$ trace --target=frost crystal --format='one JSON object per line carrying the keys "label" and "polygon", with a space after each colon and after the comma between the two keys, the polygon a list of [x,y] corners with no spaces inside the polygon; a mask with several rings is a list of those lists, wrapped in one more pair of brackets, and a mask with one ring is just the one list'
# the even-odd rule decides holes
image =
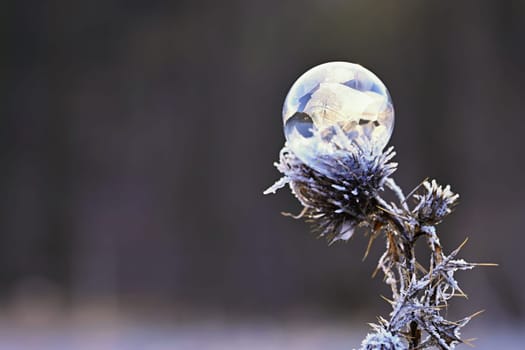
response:
{"label": "frost crystal", "polygon": [[401,338],[384,329],[378,329],[376,333],[371,333],[366,336],[361,345],[360,350],[402,350],[406,349],[406,345],[404,343]]}
{"label": "frost crystal", "polygon": [[416,207],[414,208],[414,212],[418,213],[417,217],[420,222],[424,224],[434,225],[440,223],[444,217],[451,213],[460,195],[453,193],[448,185],[444,188],[437,184],[435,180],[430,181],[432,182],[424,181],[423,186],[426,191],[422,194],[418,194],[413,197],[417,203]]}
{"label": "frost crystal", "polygon": [[[276,167],[284,176],[266,191],[265,194],[272,193],[288,184],[292,192],[305,208],[298,217],[302,217],[314,225],[316,231],[331,242],[339,240],[349,240],[357,226],[368,226],[372,227],[376,224],[380,214],[378,198],[378,193],[383,190],[387,180],[396,170],[397,164],[389,161],[396,155],[392,148],[376,156],[371,148],[367,148],[368,143],[350,143],[344,138],[340,138],[335,151],[332,155],[319,156],[317,162],[323,166],[319,170],[308,167],[287,147],[283,148],[280,155],[280,162],[276,163]],[[336,136],[338,132],[336,127]]]}
{"label": "frost crystal", "polygon": [[[462,246],[448,254],[443,251],[435,226],[451,213],[459,196],[451,191],[449,186],[441,187],[435,180],[423,182],[420,191],[407,197],[391,177],[398,165],[390,161],[395,154],[392,148],[378,154],[363,137],[350,142],[336,125],[333,132],[330,152],[315,153],[315,149],[305,152],[310,157],[317,157],[313,167],[308,165],[286,146],[281,150],[279,163],[274,164],[284,176],[264,193],[272,193],[287,185],[303,206],[302,212],[293,218],[303,218],[312,225],[319,235],[328,239],[330,243],[351,238],[356,227],[367,227],[370,231],[370,243],[382,233],[386,240],[386,250],[379,260],[376,271],[381,271],[392,291],[391,310],[388,320],[381,317],[378,325],[372,325],[374,331],[362,343],[361,350],[438,349],[454,349],[456,345],[463,342],[460,336],[460,329],[467,324],[473,316],[456,321],[447,320],[443,313],[452,297],[465,295],[455,277],[455,271],[471,269],[477,265],[456,258]],[[428,247],[429,259],[426,265],[416,258],[415,244],[423,239]],[[385,189],[391,190],[398,199],[398,203],[388,203],[381,196]],[[312,130],[312,138],[323,137],[316,130]],[[409,198],[416,202],[413,208],[409,208]]]}

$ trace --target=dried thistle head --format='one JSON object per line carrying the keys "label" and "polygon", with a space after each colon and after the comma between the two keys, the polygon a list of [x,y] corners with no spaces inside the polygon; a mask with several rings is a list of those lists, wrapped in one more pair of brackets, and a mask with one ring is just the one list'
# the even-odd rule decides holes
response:
{"label": "dried thistle head", "polygon": [[381,327],[377,326],[375,328],[375,332],[368,334],[362,342],[360,350],[403,350],[408,349],[404,342],[400,337]]}
{"label": "dried thistle head", "polygon": [[413,195],[416,202],[416,206],[413,210],[418,221],[423,225],[435,225],[441,222],[446,216],[452,212],[457,203],[459,195],[452,192],[449,185],[445,187],[438,185],[436,181],[432,180],[431,182],[427,181],[422,182],[424,193]]}
{"label": "dried thistle head", "polygon": [[[302,162],[291,150],[286,147],[282,149],[279,163],[275,164],[277,168],[284,176],[264,193],[271,193],[288,184],[292,192],[304,207],[299,217],[305,218],[307,222],[312,223],[319,235],[327,238],[331,243],[340,240],[348,240],[353,234],[355,228],[359,226],[375,226],[378,212],[377,195],[382,191],[386,181],[396,170],[397,164],[389,161],[394,157],[395,153],[391,147],[383,153],[377,154],[372,150],[367,142],[358,142],[346,143],[345,137],[338,139],[338,131],[335,127],[334,144],[335,150],[331,153],[325,153],[317,157],[315,169]],[[320,134],[313,137],[322,137]]]}

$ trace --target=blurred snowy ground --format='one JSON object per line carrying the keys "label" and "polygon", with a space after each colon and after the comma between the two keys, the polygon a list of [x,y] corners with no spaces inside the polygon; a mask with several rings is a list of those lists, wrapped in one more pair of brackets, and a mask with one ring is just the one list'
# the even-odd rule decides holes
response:
{"label": "blurred snowy ground", "polygon": [[[19,350],[59,350],[63,349],[86,350],[193,350],[277,350],[282,349],[321,350],[348,350],[357,347],[367,331],[365,322],[349,321],[318,321],[298,319],[278,320],[248,320],[224,321],[220,319],[205,318],[182,322],[178,321],[136,321],[107,317],[96,317],[92,315],[68,319],[26,320],[1,319],[0,324],[0,349]],[[475,348],[481,350],[503,349],[508,350],[520,350],[525,348],[525,325],[496,324],[491,326],[478,321],[465,330],[465,338],[476,337]],[[470,349],[465,344],[459,349]]]}

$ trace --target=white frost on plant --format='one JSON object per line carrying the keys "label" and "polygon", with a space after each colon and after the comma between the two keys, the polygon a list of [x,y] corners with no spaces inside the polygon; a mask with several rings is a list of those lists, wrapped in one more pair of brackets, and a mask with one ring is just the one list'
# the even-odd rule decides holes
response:
{"label": "white frost on plant", "polygon": [[[380,325],[373,325],[373,330],[362,343],[360,350],[418,350],[434,348],[449,350],[464,341],[460,337],[460,329],[468,323],[472,316],[456,321],[446,320],[443,315],[451,298],[464,294],[454,276],[458,270],[469,270],[477,265],[456,257],[462,246],[448,254],[444,251],[435,227],[453,210],[459,196],[451,191],[449,186],[442,187],[434,180],[423,182],[420,190],[407,196],[391,177],[398,165],[390,160],[396,155],[392,147],[380,153],[364,138],[349,140],[337,125],[320,133],[312,129],[313,142],[291,148],[289,143],[281,150],[280,159],[275,165],[284,176],[264,193],[272,193],[287,185],[304,208],[295,218],[303,218],[311,224],[319,236],[327,238],[330,244],[340,240],[346,241],[352,237],[357,227],[368,228],[370,232],[370,243],[382,234],[386,239],[386,250],[378,261],[377,270],[383,272],[385,281],[392,289],[392,298],[388,300],[392,307],[389,319],[380,318]],[[423,239],[430,250],[428,264],[423,264],[416,256],[415,244]],[[387,201],[381,197],[385,189],[391,190],[397,198],[397,203]],[[409,199],[414,199],[416,203],[411,207]],[[330,142],[320,142],[328,138]]]}
{"label": "white frost on plant", "polygon": [[360,350],[405,350],[406,346],[400,337],[397,336],[388,331],[378,327],[376,333],[372,333],[368,334],[362,342]]}

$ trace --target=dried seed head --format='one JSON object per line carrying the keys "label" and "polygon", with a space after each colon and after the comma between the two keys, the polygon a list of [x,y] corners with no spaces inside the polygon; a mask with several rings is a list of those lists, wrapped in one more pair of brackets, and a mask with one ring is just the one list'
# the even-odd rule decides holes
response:
{"label": "dried seed head", "polygon": [[264,193],[272,193],[288,184],[292,192],[304,207],[301,217],[312,223],[321,236],[328,238],[330,242],[349,239],[357,226],[374,225],[377,213],[377,199],[378,192],[382,191],[385,182],[396,170],[397,164],[390,161],[395,154],[391,148],[377,156],[367,142],[353,142],[351,143],[340,143],[337,152],[320,155],[317,163],[324,165],[320,168],[314,169],[305,164],[287,147],[283,148],[280,155],[280,162],[275,165],[284,176]]}
{"label": "dried seed head", "polygon": [[450,186],[443,187],[437,184],[435,180],[430,181],[432,182],[427,181],[423,182],[424,192],[425,193],[413,195],[417,203],[413,211],[414,215],[422,225],[435,225],[441,222],[446,216],[452,212],[460,195],[454,193],[450,190]]}
{"label": "dried seed head", "polygon": [[407,348],[401,338],[383,329],[377,329],[377,332],[375,333],[368,334],[361,344],[360,350],[404,350]]}

